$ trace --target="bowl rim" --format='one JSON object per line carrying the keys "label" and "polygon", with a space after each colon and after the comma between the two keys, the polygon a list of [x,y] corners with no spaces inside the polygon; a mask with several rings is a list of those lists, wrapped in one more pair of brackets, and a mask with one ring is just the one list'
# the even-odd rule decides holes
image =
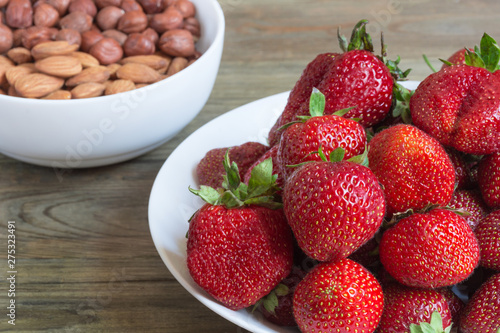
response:
{"label": "bowl rim", "polygon": [[[24,105],[22,106],[35,106],[39,103],[53,103],[58,105],[69,106],[76,103],[91,103],[96,100],[104,101],[117,98],[118,96],[136,91],[148,90],[157,88],[159,86],[175,80],[180,77],[177,72],[176,74],[146,86],[138,88],[132,90],[111,95],[93,97],[81,99],[57,100],[34,98],[19,97],[0,94],[0,102],[4,101],[12,103],[18,101]],[[203,0],[201,1],[211,3],[215,11],[216,17],[215,21],[218,26],[213,40],[208,47],[195,62],[178,73],[186,71],[191,71],[200,66],[199,62],[204,62],[212,53],[217,52],[216,47],[223,42],[225,31],[225,17],[222,8],[217,0]],[[195,16],[199,15],[197,10]],[[196,2],[200,0],[192,0]]]}

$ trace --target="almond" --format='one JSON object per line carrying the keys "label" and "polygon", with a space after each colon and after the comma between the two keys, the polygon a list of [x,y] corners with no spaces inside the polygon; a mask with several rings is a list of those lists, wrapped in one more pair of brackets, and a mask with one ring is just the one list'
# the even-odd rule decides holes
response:
{"label": "almond", "polygon": [[49,94],[61,88],[64,84],[64,80],[60,78],[48,75],[41,73],[33,73],[24,76],[18,79],[15,84],[15,90],[20,96],[30,98],[38,98]]}
{"label": "almond", "polygon": [[81,62],[77,58],[70,56],[49,56],[51,57],[44,58],[35,62],[35,66],[40,72],[51,75],[63,78],[68,78],[74,76],[78,74],[82,71],[82,66]]}
{"label": "almond", "polygon": [[26,48],[22,47],[17,47],[10,49],[7,53],[7,57],[16,63],[19,64],[31,62],[33,59],[31,53],[31,51]]}
{"label": "almond", "polygon": [[113,64],[111,64],[106,66],[110,72],[110,78],[115,79],[116,79],[116,74],[117,70],[121,67],[121,65],[117,63]]}
{"label": "almond", "polygon": [[43,97],[42,98],[42,99],[59,100],[68,100],[72,98],[72,95],[70,91],[66,90],[57,90]]}
{"label": "almond", "polygon": [[71,90],[72,98],[77,99],[86,98],[97,97],[102,95],[104,91],[106,86],[102,83],[90,82],[86,83],[83,83],[75,87]]}
{"label": "almond", "polygon": [[81,63],[83,68],[91,67],[95,67],[100,65],[99,61],[93,56],[87,53],[80,51],[76,51],[70,54],[70,55],[80,60]]}
{"label": "almond", "polygon": [[15,66],[13,62],[8,58],[6,56],[0,55],[0,86],[6,83],[7,83],[6,75],[6,71],[10,68]]}
{"label": "almond", "polygon": [[135,83],[134,82],[130,80],[118,79],[119,80],[114,80],[109,82],[106,86],[106,88],[104,94],[106,95],[110,95],[128,91],[135,89],[136,89]]}
{"label": "almond", "polygon": [[36,72],[36,70],[34,67],[26,66],[14,66],[16,67],[12,67],[8,68],[5,74],[7,80],[10,85],[14,86],[16,81],[23,76]]}
{"label": "almond", "polygon": [[156,70],[158,70],[162,68],[168,67],[169,64],[171,60],[171,58],[163,56],[155,55],[139,55],[135,56],[131,56],[123,58],[120,62],[121,64],[134,63],[138,63],[147,65],[152,68]]}
{"label": "almond", "polygon": [[122,79],[127,79],[132,81],[135,83],[153,83],[158,81],[161,79],[161,75],[152,68],[144,64],[136,63],[127,63],[120,67],[116,72],[117,78]]}
{"label": "almond", "polygon": [[61,40],[57,41],[48,41],[40,43],[34,46],[31,50],[32,55],[35,60],[43,59],[50,56],[61,55],[68,55],[76,51],[79,47],[78,45],[72,44],[65,40]]}
{"label": "almond", "polygon": [[104,66],[98,66],[94,67],[89,67],[83,70],[78,74],[73,77],[69,78],[66,82],[66,86],[73,87],[85,83],[92,82],[99,83],[103,83],[108,80],[110,76],[110,72],[108,68]]}

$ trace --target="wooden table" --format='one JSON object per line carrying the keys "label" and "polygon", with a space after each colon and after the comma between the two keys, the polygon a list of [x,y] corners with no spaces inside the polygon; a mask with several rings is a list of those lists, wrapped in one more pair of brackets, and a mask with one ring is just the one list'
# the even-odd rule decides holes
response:
{"label": "wooden table", "polygon": [[[339,50],[336,38],[337,26],[348,36],[358,19],[369,18],[376,49],[379,53],[378,34],[383,29],[390,57],[402,56],[402,68],[413,68],[410,79],[421,80],[431,73],[421,56],[425,53],[437,67],[439,58],[446,58],[459,48],[476,45],[485,31],[500,40],[500,2],[492,0],[404,0],[341,0],[221,0],[227,23],[225,47],[219,74],[212,94],[201,114],[173,139],[159,148],[139,158],[121,164],[89,169],[69,170],[60,181],[52,169],[30,165],[0,156],[0,247],[4,254],[0,263],[0,331],[40,332],[245,332],[208,309],[183,289],[166,268],[156,251],[149,232],[147,209],[150,190],[158,171],[175,147],[200,126],[221,114],[250,101],[291,89],[305,66],[318,53]],[[7,315],[6,236],[10,219],[16,223],[16,326],[9,325]]]}

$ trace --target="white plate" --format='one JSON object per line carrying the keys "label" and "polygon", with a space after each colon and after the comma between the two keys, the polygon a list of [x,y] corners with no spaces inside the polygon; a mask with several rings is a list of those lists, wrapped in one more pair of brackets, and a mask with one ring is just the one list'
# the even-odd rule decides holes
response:
{"label": "white plate", "polygon": [[[196,188],[195,167],[208,150],[219,147],[227,147],[251,141],[266,143],[268,133],[285,106],[289,92],[285,92],[261,99],[237,108],[220,116],[206,124],[194,132],[175,149],[161,168],[153,185],[150,197],[148,212],[150,231],[155,245],[160,256],[172,274],[184,288],[203,304],[224,318],[245,329],[255,333],[288,332],[299,332],[294,328],[286,328],[273,325],[257,313],[251,314],[246,310],[233,311],[226,308],[215,301],[194,282],[189,273],[186,264],[186,240],[185,236],[188,229],[188,220],[192,215],[203,203],[198,197],[188,191],[189,186]],[[419,83],[414,81],[409,81],[404,84],[408,89],[414,89]]]}

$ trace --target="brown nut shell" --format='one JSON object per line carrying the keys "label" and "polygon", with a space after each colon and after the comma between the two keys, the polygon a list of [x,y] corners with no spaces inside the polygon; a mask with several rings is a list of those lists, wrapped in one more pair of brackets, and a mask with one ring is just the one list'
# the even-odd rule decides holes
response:
{"label": "brown nut shell", "polygon": [[10,0],[6,8],[5,13],[5,17],[6,23],[9,27],[14,28],[27,28],[32,26],[33,18],[33,10],[32,5],[30,0]]}
{"label": "brown nut shell", "polygon": [[34,10],[33,19],[34,25],[37,26],[51,27],[55,26],[58,22],[60,17],[58,10],[51,5],[47,3],[39,3]]}
{"label": "brown nut shell", "polygon": [[96,43],[90,48],[89,53],[97,59],[98,59],[101,65],[107,65],[118,62],[123,56],[123,50],[121,46],[117,41],[112,38],[106,37],[100,40]]}
{"label": "brown nut shell", "polygon": [[121,31],[128,34],[132,33],[141,32],[145,30],[148,26],[148,19],[145,13],[141,11],[137,10],[135,11],[126,12],[119,20],[116,28]]}
{"label": "brown nut shell", "polygon": [[189,31],[182,29],[176,29],[170,30],[162,34],[158,42],[158,46],[165,54],[170,55],[176,57],[189,57],[195,55],[195,46],[193,36]]}

